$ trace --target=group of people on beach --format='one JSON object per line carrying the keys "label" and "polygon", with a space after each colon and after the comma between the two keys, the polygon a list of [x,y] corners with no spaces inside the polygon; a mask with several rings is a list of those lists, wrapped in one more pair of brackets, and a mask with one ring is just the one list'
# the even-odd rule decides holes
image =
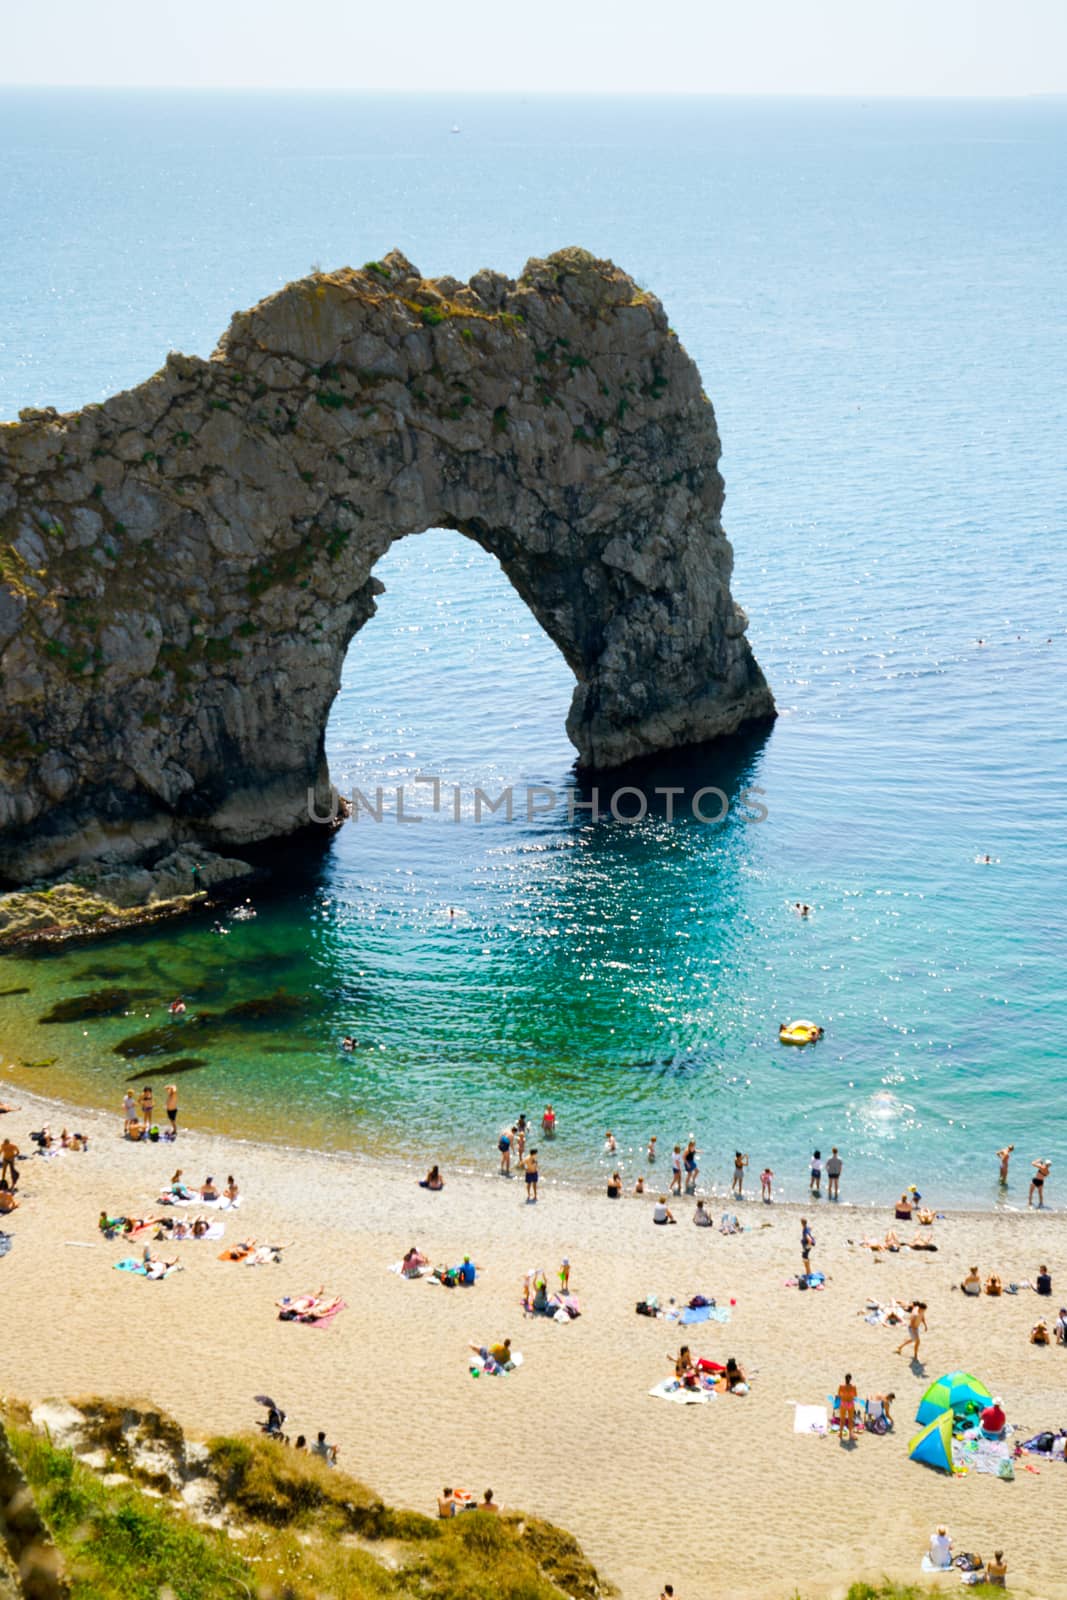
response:
{"label": "group of people on beach", "polygon": [[157,1121],[153,1088],[147,1084],[143,1087],[138,1103],[131,1090],[127,1090],[123,1100],[123,1136],[131,1140],[146,1139],[154,1143],[162,1138],[171,1142],[177,1138],[178,1106],[178,1090],[176,1084],[171,1083],[165,1088],[165,1110],[168,1126],[161,1130]]}

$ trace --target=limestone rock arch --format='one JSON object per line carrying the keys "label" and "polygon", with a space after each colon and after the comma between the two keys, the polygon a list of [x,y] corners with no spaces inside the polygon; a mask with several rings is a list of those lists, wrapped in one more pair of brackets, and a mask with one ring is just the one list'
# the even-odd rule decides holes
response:
{"label": "limestone rock arch", "polygon": [[584,768],[603,768],[670,747],[708,740],[774,714],[772,696],[744,638],[746,618],[730,595],[732,552],[721,525],[720,446],[712,408],[658,301],[611,264],[574,249],[529,262],[516,282],[494,272],[426,281],[402,255],[295,282],[234,319],[210,361],[171,354],[162,370],[135,389],[68,415],[34,409],[0,429],[0,874],[16,880],[106,852],[134,855],[181,840],[232,846],[287,833],[307,822],[309,787],[326,804],[324,733],[349,641],[375,611],[374,565],[395,538],[436,525],[459,529],[493,554],[578,679],[566,728]]}

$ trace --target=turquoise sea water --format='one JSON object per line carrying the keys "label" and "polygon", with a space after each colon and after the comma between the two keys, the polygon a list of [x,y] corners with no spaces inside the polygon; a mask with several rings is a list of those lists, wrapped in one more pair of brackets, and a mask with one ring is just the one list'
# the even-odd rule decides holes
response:
{"label": "turquoise sea water", "polygon": [[[736,805],[720,827],[653,813],[639,826],[569,817],[563,798],[546,817],[472,817],[472,789],[574,782],[564,732],[571,674],[489,557],[453,532],[402,540],[379,565],[388,593],[351,650],[329,732],[330,761],[341,788],[410,785],[420,771],[462,788],[461,820],[346,824],[320,862],[282,861],[285,877],[224,937],[195,922],[57,955],[1,960],[0,1017],[0,1037],[23,1058],[57,1063],[8,1073],[16,1083],[116,1105],[128,1076],[169,1057],[122,1058],[113,1045],[160,1022],[176,989],[210,1015],[283,991],[295,1009],[260,1021],[232,1016],[181,1036],[174,1049],[208,1063],[180,1078],[189,1119],[330,1144],[493,1159],[498,1124],[554,1100],[562,1129],[546,1164],[553,1174],[597,1175],[607,1126],[626,1152],[656,1131],[663,1146],[696,1132],[708,1175],[725,1183],[735,1145],[772,1164],[786,1195],[802,1193],[811,1147],[842,1146],[849,1197],[872,1198],[912,1180],[939,1199],[993,1202],[998,1144],[1016,1142],[1015,1203],[1032,1156],[1067,1159],[1064,1063],[1064,612],[1067,110],[1063,102],[950,103],[57,94],[0,95],[5,271],[0,279],[0,419],[31,403],[73,407],[140,380],[174,347],[207,355],[231,313],[311,266],[363,262],[397,244],[428,274],[504,268],[572,242],[616,259],[656,293],[702,372],[720,422],[737,594],[782,714],[769,735],[645,774],[646,783],[760,787],[766,821]],[[36,1021],[54,1000],[105,986],[129,987],[133,1016],[43,1027]],[[818,1018],[828,1035],[814,1052],[779,1047],[778,1020]]]}

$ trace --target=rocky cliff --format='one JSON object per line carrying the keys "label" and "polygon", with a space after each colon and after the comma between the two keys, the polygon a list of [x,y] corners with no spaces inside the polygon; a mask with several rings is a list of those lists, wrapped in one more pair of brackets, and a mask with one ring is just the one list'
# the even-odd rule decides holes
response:
{"label": "rocky cliff", "polygon": [[18,882],[100,856],[136,858],[184,844],[233,847],[293,831],[308,821],[308,790],[328,810],[324,731],[350,640],[375,611],[375,564],[394,539],[434,526],[455,527],[493,553],[578,679],[566,728],[584,766],[596,768],[731,732],[747,720],[773,716],[773,699],[744,638],[746,618],[730,596],[732,552],[721,525],[720,447],[712,408],[658,301],[610,263],[572,249],[528,263],[517,282],[492,272],[426,282],[401,255],[293,283],[234,320],[210,361],[175,355],[142,386],[68,416],[34,409],[0,429],[0,876]]}

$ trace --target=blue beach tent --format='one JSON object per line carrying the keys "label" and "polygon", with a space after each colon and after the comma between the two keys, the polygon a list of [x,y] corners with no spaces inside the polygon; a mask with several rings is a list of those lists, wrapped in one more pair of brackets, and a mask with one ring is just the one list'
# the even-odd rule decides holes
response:
{"label": "blue beach tent", "polygon": [[940,1378],[930,1385],[923,1396],[916,1414],[916,1422],[924,1425],[931,1422],[946,1409],[961,1415],[971,1404],[980,1408],[990,1405],[992,1397],[985,1385],[968,1373],[955,1371]]}
{"label": "blue beach tent", "polygon": [[909,1459],[938,1468],[950,1474],[953,1470],[952,1447],[952,1426],[953,1414],[947,1409],[909,1442]]}

